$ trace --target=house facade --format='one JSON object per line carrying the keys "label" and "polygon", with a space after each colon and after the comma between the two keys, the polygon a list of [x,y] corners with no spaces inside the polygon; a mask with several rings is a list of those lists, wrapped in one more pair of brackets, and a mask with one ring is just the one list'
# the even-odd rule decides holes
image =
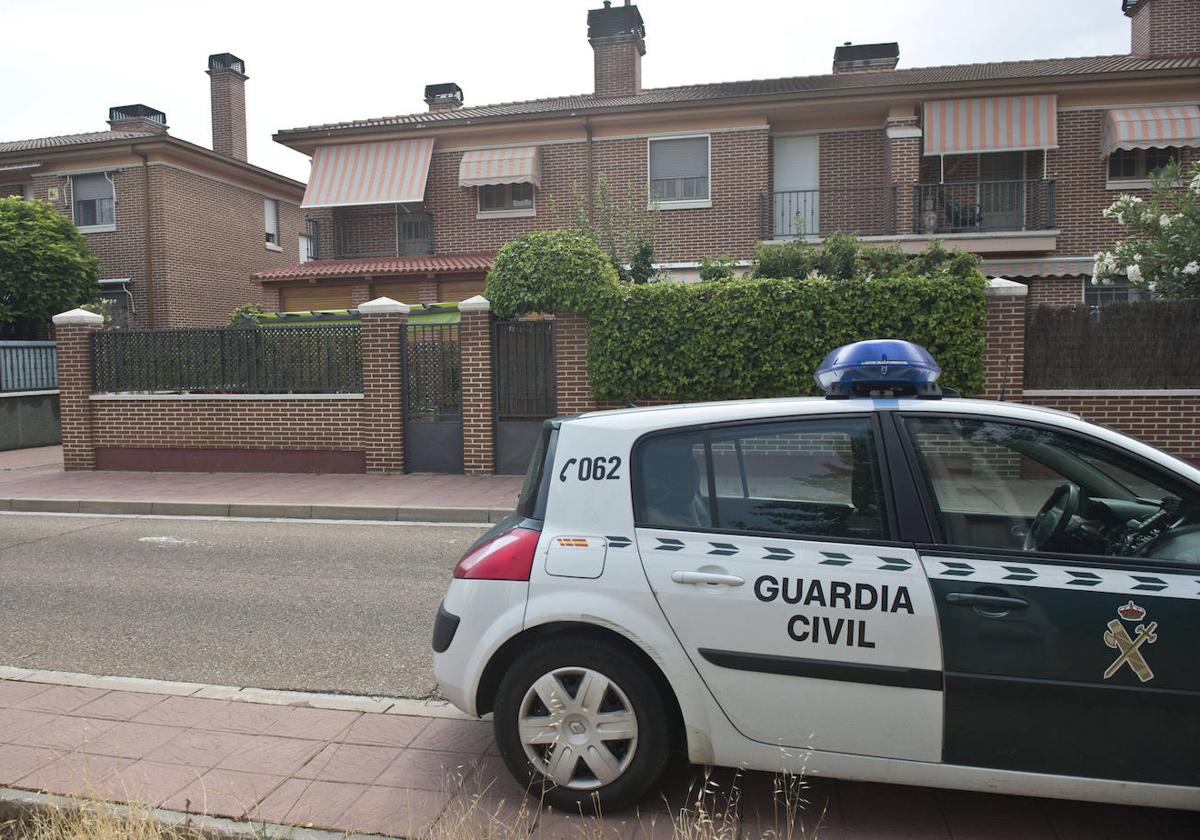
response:
{"label": "house facade", "polygon": [[109,110],[108,130],[0,143],[0,194],[48,201],[77,224],[101,264],[102,295],[111,302],[115,319],[132,328],[174,328],[224,324],[235,307],[260,301],[261,289],[250,277],[257,271],[296,263],[304,222],[299,206],[305,185],[246,162],[245,62],[228,53],[210,56],[208,71],[212,97],[213,149],[170,136],[164,112],[142,105],[120,106]]}
{"label": "house facade", "polygon": [[984,272],[1027,282],[1030,304],[1091,302],[1129,295],[1123,288],[1094,288],[1087,281],[1095,251],[1111,246],[1120,230],[1100,213],[1122,190],[1147,194],[1149,174],[1171,158],[1190,164],[1200,143],[1200,17],[1192,0],[1125,0],[1120,9],[1131,21],[1131,52],[1119,55],[898,69],[898,44],[844,45],[836,49],[831,74],[643,90],[640,65],[646,52],[645,27],[637,6],[606,4],[588,14],[588,39],[594,54],[594,93],[497,105],[467,106],[457,84],[429,85],[426,112],[278,131],[274,139],[314,158],[304,204],[308,250],[303,262],[258,273],[268,307],[286,310],[352,306],[382,294],[410,303],[462,299],[479,292],[495,250],[521,232],[570,224],[602,176],[619,201],[646,201],[655,208],[655,259],[677,279],[694,279],[701,258],[726,254],[746,264],[758,243],[844,231],[915,252],[934,239],[984,255]]}

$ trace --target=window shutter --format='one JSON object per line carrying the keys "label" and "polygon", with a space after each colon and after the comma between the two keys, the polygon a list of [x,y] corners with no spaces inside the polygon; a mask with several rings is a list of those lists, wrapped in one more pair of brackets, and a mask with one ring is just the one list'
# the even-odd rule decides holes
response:
{"label": "window shutter", "polygon": [[72,176],[73,197],[75,202],[102,199],[113,199],[113,186],[104,172],[84,175]]}
{"label": "window shutter", "polygon": [[278,218],[277,203],[275,199],[264,199],[264,214],[265,232],[273,237],[277,235],[277,224]]}
{"label": "window shutter", "polygon": [[656,140],[650,140],[650,181],[669,179],[708,177],[709,142],[707,136],[687,138]]}

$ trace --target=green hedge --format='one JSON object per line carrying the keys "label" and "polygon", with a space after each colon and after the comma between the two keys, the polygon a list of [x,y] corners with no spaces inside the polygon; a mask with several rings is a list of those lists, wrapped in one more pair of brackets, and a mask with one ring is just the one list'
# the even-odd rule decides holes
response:
{"label": "green hedge", "polygon": [[593,395],[601,399],[656,397],[677,400],[696,400],[817,394],[812,372],[828,352],[840,345],[869,338],[904,338],[926,347],[944,370],[942,383],[968,394],[982,390],[985,312],[984,279],[978,273],[962,278],[945,272],[927,276],[899,276],[869,280],[783,279],[723,280],[689,284],[660,284],[622,287],[612,301],[590,313],[588,368]]}
{"label": "green hedge", "polygon": [[562,229],[537,231],[525,234],[511,241],[500,250],[487,278],[484,295],[491,302],[492,310],[498,317],[511,317],[532,312],[555,312],[566,311],[586,313],[600,307],[618,288],[618,273],[609,258],[589,236],[576,231]]}

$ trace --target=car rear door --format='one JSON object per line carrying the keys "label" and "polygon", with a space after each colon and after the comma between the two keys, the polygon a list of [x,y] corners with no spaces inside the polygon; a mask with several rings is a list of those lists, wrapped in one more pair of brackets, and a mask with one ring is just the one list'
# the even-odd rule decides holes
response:
{"label": "car rear door", "polygon": [[[1045,426],[1002,419],[920,413],[907,416],[902,422],[938,538],[918,549],[932,587],[942,631],[945,678],[945,762],[1032,772],[1192,786],[1200,785],[1200,668],[1196,668],[1196,639],[1200,638],[1200,568],[1177,562],[1102,553],[1091,516],[1101,515],[1100,503],[1090,498],[1057,549],[1024,548],[1025,536],[1042,506],[1065,482],[1092,488],[1096,500],[1110,478],[1147,500],[1171,492],[1187,495],[1189,490],[1158,467],[1138,461],[1104,443]],[[1120,495],[1120,488],[1108,486],[1107,495]]]}
{"label": "car rear door", "polygon": [[894,541],[876,420],[870,414],[723,425],[658,433],[640,440],[634,452],[636,538],[646,575],[666,619],[727,717],[747,738],[777,745],[929,761],[941,759],[941,663],[934,606],[914,549]]}

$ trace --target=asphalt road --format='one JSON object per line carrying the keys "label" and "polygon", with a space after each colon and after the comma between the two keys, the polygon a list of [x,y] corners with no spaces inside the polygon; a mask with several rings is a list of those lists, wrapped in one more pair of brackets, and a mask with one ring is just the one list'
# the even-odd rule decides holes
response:
{"label": "asphalt road", "polygon": [[0,514],[0,665],[259,687],[420,697],[433,691],[429,641],[433,618],[455,562],[483,528],[371,524],[330,524],[107,518]]}

